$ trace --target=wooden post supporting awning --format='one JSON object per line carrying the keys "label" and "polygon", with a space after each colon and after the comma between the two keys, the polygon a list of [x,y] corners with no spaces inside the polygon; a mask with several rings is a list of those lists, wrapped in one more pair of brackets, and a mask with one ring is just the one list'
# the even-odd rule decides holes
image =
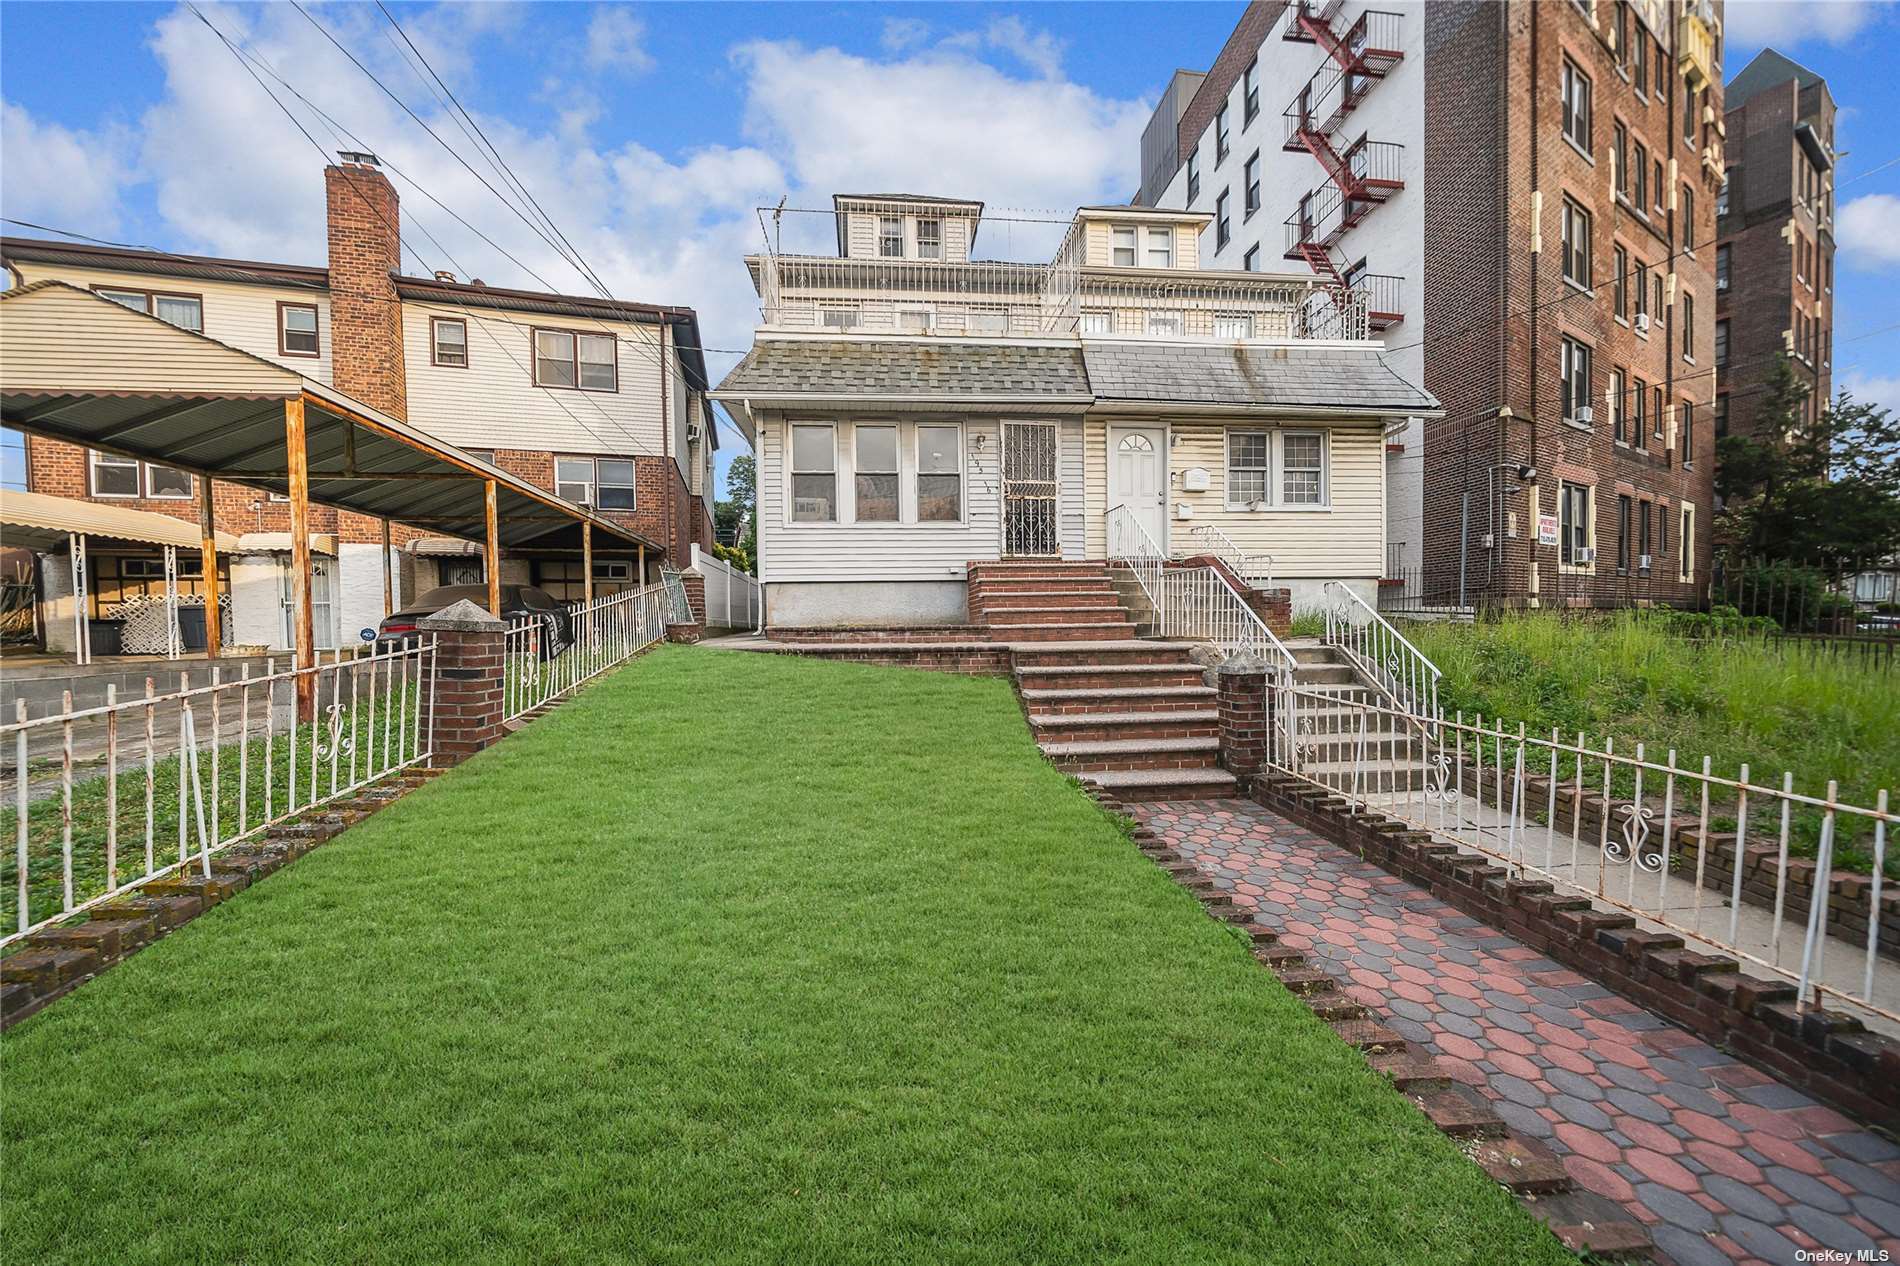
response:
{"label": "wooden post supporting awning", "polygon": [[297,715],[301,721],[313,721],[316,682],[315,659],[312,589],[313,576],[309,540],[309,499],[305,403],[301,397],[284,402],[285,445],[288,461],[288,482],[292,560],[293,622],[295,665],[300,674],[296,680]]}

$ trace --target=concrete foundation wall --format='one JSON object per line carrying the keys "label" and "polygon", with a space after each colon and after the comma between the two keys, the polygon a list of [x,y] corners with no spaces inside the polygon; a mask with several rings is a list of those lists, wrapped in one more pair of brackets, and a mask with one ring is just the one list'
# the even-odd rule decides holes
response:
{"label": "concrete foundation wall", "polygon": [[776,583],[765,586],[767,625],[801,626],[906,625],[960,625],[968,622],[967,586],[964,582],[909,581],[905,582],[844,582]]}

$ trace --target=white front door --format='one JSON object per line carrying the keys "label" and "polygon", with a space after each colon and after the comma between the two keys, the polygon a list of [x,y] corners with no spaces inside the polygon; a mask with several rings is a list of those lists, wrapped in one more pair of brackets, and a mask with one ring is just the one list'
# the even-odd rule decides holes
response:
{"label": "white front door", "polygon": [[1127,507],[1158,548],[1165,553],[1167,546],[1166,428],[1157,427],[1110,427],[1107,434],[1109,452],[1108,503],[1111,510],[1118,505]]}
{"label": "white front door", "polygon": [[[334,559],[312,557],[311,595],[312,607],[313,645],[315,649],[332,649],[336,646],[334,604]],[[281,601],[283,613],[284,646],[295,649],[295,597],[293,585],[294,572],[289,559],[286,555],[281,568]]]}

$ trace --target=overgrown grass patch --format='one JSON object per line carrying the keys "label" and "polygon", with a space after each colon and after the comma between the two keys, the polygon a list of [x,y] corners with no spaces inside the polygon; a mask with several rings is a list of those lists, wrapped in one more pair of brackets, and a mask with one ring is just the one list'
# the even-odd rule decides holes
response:
{"label": "overgrown grass patch", "polygon": [[1210,920],[1037,752],[1005,682],[666,647],[142,953],[0,1039],[6,1101],[0,1199],[11,1255],[22,1261],[941,1262],[1563,1262],[1558,1244],[1259,967],[1234,932]]}
{"label": "overgrown grass patch", "polygon": [[[1779,786],[1784,771],[1794,772],[1796,792],[1819,797],[1837,779],[1842,800],[1872,808],[1879,788],[1900,788],[1900,676],[1859,659],[1779,650],[1755,639],[1695,640],[1673,635],[1660,619],[1634,611],[1586,619],[1524,613],[1472,624],[1422,623],[1406,626],[1407,636],[1444,671],[1439,697],[1443,710],[1526,724],[1530,734],[1547,738],[1555,726],[1570,743],[1583,731],[1594,750],[1613,734],[1618,752],[1631,755],[1642,740],[1648,758],[1660,762],[1673,747],[1679,768],[1700,771],[1703,756],[1711,757],[1713,774],[1733,779],[1745,761],[1755,784]],[[1841,863],[1863,869],[1871,865],[1871,828],[1846,832],[1836,851]],[[1797,814],[1794,851],[1812,856],[1819,833],[1819,814]],[[1890,852],[1888,871],[1900,876],[1900,860]],[[1659,793],[1653,774],[1646,789]]]}

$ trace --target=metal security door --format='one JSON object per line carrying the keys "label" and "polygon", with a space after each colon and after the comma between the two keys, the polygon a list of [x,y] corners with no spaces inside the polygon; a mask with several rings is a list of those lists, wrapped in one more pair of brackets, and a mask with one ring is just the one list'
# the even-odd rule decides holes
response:
{"label": "metal security door", "polygon": [[1057,428],[1055,424],[1007,422],[1003,428],[1003,486],[1005,531],[1004,552],[1005,556],[1056,556],[1060,554],[1058,531]]}

